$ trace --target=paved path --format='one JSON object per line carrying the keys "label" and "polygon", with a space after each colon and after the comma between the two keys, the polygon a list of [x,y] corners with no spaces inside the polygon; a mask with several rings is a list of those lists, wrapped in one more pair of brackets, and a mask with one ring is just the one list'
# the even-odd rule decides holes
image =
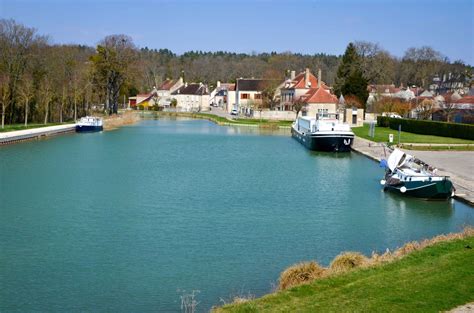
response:
{"label": "paved path", "polygon": [[[414,151],[403,149],[408,153],[415,156],[426,163],[434,167],[438,168],[438,174],[444,176],[449,176],[454,184],[456,189],[456,193],[455,197],[474,206],[474,151]],[[382,144],[373,142],[356,136],[352,149],[377,161],[389,157],[390,151],[386,148],[384,148]]]}
{"label": "paved path", "polygon": [[208,113],[216,115],[220,117],[222,117],[230,119],[234,118],[235,116],[230,115],[227,111],[222,108],[218,107],[211,107],[211,111],[209,112]]}
{"label": "paved path", "polygon": [[68,132],[75,130],[75,124],[67,124],[65,125],[61,125],[51,126],[22,130],[0,133],[0,144],[5,144],[27,140],[37,138],[44,136],[48,136]]}

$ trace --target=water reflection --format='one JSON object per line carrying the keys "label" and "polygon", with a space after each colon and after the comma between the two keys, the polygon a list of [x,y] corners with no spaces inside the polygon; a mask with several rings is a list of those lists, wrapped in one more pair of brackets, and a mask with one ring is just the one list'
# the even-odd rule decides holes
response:
{"label": "water reflection", "polygon": [[455,205],[455,201],[452,199],[441,201],[429,201],[427,200],[409,197],[390,192],[385,192],[381,189],[382,198],[387,204],[387,210],[390,212],[405,215],[409,209],[409,214],[418,215],[433,218],[447,218],[454,214]]}

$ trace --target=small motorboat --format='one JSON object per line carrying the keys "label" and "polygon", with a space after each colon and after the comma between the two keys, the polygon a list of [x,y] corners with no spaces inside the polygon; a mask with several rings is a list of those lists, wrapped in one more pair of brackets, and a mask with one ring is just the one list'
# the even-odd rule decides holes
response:
{"label": "small motorboat", "polygon": [[87,117],[82,117],[76,124],[76,132],[93,132],[102,131],[103,129],[103,122],[102,118],[90,116],[85,116]]}
{"label": "small motorboat", "polygon": [[413,156],[409,155],[398,149],[394,149],[387,160],[381,160],[381,166],[386,168],[385,176],[380,183],[384,186],[384,190],[393,191],[404,195],[427,199],[448,199],[454,195],[455,189],[448,176],[442,176],[436,175],[437,170]]}

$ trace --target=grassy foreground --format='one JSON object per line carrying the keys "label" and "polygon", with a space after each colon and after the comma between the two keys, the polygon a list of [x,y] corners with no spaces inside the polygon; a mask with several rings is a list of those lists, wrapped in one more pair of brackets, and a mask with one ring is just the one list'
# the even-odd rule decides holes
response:
{"label": "grassy foreground", "polygon": [[[417,134],[401,131],[401,143],[414,143],[437,144],[474,144],[473,140],[460,139],[456,138]],[[351,130],[358,136],[372,141],[379,142],[388,142],[389,134],[394,134],[394,144],[398,143],[398,131],[385,127],[375,127],[375,137],[373,138],[368,136],[370,128],[368,124],[364,124],[364,126],[360,127],[355,127]]]}
{"label": "grassy foreground", "polygon": [[215,309],[215,312],[369,312],[375,311],[380,312],[436,312],[448,310],[474,300],[474,235],[466,238],[445,242],[440,242],[418,251],[413,252],[396,261],[379,266],[359,269],[346,273],[317,280],[307,285],[303,285],[240,304],[229,305]]}

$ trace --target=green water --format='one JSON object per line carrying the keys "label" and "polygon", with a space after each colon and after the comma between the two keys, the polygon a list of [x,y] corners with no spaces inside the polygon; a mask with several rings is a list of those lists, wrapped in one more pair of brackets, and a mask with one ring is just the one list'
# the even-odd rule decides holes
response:
{"label": "green water", "polygon": [[325,265],[342,250],[370,251],[396,247],[406,242],[460,229],[464,224],[474,224],[474,210],[459,202],[429,202],[383,193],[378,182],[383,174],[377,163],[355,153],[341,155],[309,152],[285,133],[259,134],[258,129],[222,127],[200,120],[147,120],[136,125],[109,132],[89,134],[75,134],[0,148],[0,311],[95,312],[180,312],[180,295],[197,289],[198,311],[204,311],[237,295],[261,295],[270,291],[282,270],[296,262],[313,259]]}

